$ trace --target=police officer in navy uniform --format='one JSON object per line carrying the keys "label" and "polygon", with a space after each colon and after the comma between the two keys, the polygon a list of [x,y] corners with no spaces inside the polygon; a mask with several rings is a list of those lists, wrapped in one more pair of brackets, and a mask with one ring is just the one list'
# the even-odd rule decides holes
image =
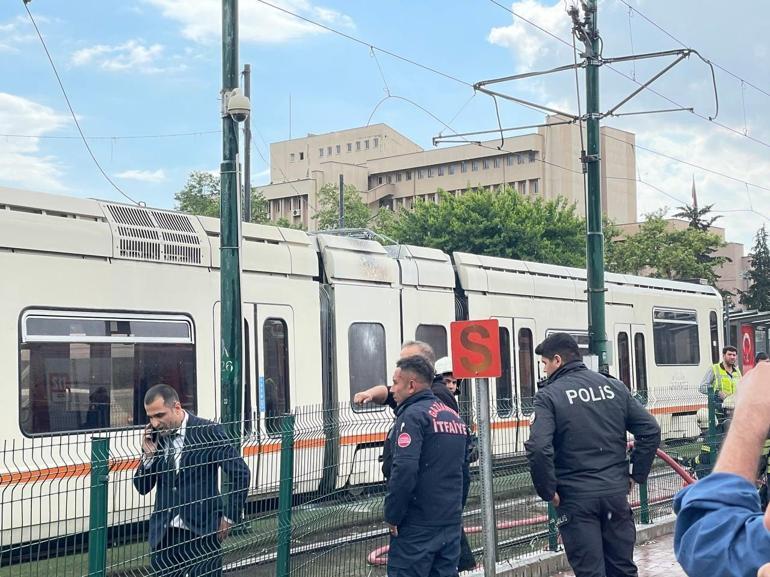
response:
{"label": "police officer in navy uniform", "polygon": [[[539,496],[556,507],[560,532],[567,556],[576,577],[635,577],[639,574],[632,558],[636,535],[633,515],[626,497],[635,483],[644,483],[650,471],[660,439],[660,428],[657,422],[631,394],[622,382],[590,370],[583,364],[577,342],[567,333],[555,333],[546,338],[534,351],[541,357],[547,379],[535,396],[529,439],[525,444],[533,482]],[[634,434],[635,444],[629,458],[627,454],[627,432]]]}
{"label": "police officer in navy uniform", "polygon": [[393,376],[391,391],[397,403],[396,421],[387,441],[391,446],[392,462],[384,506],[384,517],[390,528],[391,540],[388,556],[388,577],[455,577],[460,553],[463,471],[466,453],[466,427],[459,415],[436,397],[430,389],[434,374],[432,365],[422,356],[410,356],[399,360]]}

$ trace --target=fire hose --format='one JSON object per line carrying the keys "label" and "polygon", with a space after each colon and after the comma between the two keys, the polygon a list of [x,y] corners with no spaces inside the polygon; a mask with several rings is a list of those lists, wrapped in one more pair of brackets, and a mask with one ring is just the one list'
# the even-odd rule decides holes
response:
{"label": "fire hose", "polygon": [[[498,522],[495,527],[499,530],[510,529],[518,527],[536,525],[546,523],[550,520],[547,515],[540,515],[532,517]],[[693,484],[696,480],[690,474],[682,465],[669,455],[660,449],[656,449],[656,456],[671,467],[682,479],[685,485]],[[367,562],[371,565],[381,566],[387,564],[387,554],[389,546],[385,545],[370,552],[367,557]],[[466,534],[480,533],[483,529],[479,524],[463,528]],[[668,496],[648,501],[651,503],[655,503],[666,500]],[[631,503],[632,507],[639,505],[639,500]],[[633,448],[633,442],[628,443],[629,448]]]}

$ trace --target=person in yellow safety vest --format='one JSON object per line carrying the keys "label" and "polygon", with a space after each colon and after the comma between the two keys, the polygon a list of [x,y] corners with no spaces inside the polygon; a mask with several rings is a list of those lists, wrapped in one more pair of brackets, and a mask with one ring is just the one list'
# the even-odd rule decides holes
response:
{"label": "person in yellow safety vest", "polygon": [[726,397],[737,392],[737,386],[742,376],[740,371],[736,365],[737,359],[737,350],[735,346],[728,345],[722,348],[722,361],[712,366],[705,375],[699,387],[699,391],[703,394],[712,395],[715,403],[715,409],[717,417],[717,424],[721,424],[725,417],[722,408],[722,403]]}

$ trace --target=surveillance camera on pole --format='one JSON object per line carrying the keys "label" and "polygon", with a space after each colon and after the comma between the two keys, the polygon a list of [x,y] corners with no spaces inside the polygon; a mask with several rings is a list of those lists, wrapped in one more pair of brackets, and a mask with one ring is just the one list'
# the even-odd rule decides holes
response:
{"label": "surveillance camera on pole", "polygon": [[250,100],[240,92],[240,88],[234,88],[233,90],[224,93],[223,104],[223,117],[230,116],[234,121],[239,123],[244,121],[248,118],[251,109]]}

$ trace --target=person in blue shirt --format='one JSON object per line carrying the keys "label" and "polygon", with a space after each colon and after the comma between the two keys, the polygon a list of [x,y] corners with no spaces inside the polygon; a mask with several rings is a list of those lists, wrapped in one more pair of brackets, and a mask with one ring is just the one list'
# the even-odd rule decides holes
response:
{"label": "person in blue shirt", "polygon": [[741,382],[732,423],[712,474],[683,490],[675,497],[674,509],[677,514],[674,547],[677,559],[689,577],[770,577],[770,512],[763,516],[758,492],[755,485],[759,456],[770,429],[770,363],[761,363],[744,377]]}

